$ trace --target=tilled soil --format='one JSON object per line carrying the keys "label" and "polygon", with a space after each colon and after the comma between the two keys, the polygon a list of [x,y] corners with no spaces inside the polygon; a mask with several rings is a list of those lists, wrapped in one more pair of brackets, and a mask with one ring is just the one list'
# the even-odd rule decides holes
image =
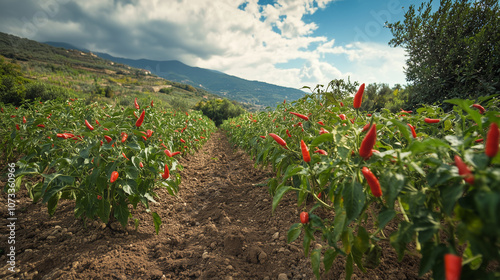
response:
{"label": "tilled soil", "polygon": [[[163,221],[159,235],[155,234],[152,218],[139,207],[132,214],[142,221],[136,231],[132,221],[125,231],[119,227],[109,227],[99,221],[90,222],[84,225],[83,221],[74,219],[74,201],[61,201],[54,217],[49,217],[45,205],[32,204],[25,191],[20,191],[17,198],[16,259],[16,274],[8,271],[6,252],[9,246],[5,237],[9,234],[5,222],[8,216],[6,207],[2,207],[1,246],[4,251],[0,259],[2,268],[0,278],[5,279],[239,279],[314,279],[309,259],[305,257],[300,238],[291,244],[286,243],[286,234],[291,225],[299,221],[295,194],[289,192],[281,202],[275,213],[271,216],[271,197],[267,191],[266,180],[273,176],[270,170],[255,169],[254,164],[249,156],[229,144],[224,133],[220,131],[213,135],[201,150],[180,160],[184,169],[181,173],[182,181],[178,197],[169,196],[165,189],[158,189],[157,203],[151,205],[151,210],[159,214]],[[407,255],[400,263],[389,244],[382,244],[381,264],[365,274],[355,268],[352,279],[417,279],[419,258]],[[330,272],[321,279],[344,279],[344,261],[341,257],[335,261]],[[3,205],[7,205],[6,196],[3,192],[0,201]],[[317,248],[321,248],[321,239],[317,238],[318,243],[311,244]]]}

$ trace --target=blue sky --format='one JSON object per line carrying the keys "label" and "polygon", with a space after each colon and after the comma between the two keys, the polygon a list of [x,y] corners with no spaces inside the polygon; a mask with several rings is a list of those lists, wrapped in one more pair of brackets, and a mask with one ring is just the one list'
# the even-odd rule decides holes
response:
{"label": "blue sky", "polygon": [[393,34],[384,26],[385,21],[393,22],[404,19],[404,14],[410,4],[418,6],[424,1],[402,0],[171,0],[166,1],[152,0],[49,0],[45,1],[27,0],[1,0],[0,5],[0,31],[39,41],[58,41],[100,52],[105,52],[115,56],[137,59],[142,58],[158,60],[179,60],[189,65],[216,70],[251,80],[256,80],[296,88],[328,83],[331,79],[348,78],[364,83],[387,83],[391,86],[406,83],[403,68],[405,64],[405,51],[401,48],[393,48],[387,45]]}

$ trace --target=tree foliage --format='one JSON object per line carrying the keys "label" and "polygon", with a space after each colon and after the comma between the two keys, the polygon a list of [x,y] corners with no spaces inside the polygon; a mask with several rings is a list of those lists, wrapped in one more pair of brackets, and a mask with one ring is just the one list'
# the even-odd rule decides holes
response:
{"label": "tree foliage", "polygon": [[497,0],[462,0],[458,1],[442,0],[437,11],[433,11],[431,2],[423,3],[417,10],[413,5],[409,7],[406,13],[404,22],[388,23],[394,38],[388,43],[393,46],[402,46],[408,51],[408,57],[406,71],[407,79],[410,83],[410,92],[409,105],[440,103],[447,99],[457,98],[476,99],[481,96],[487,96],[500,92],[500,31],[500,10]]}
{"label": "tree foliage", "polygon": [[214,121],[218,127],[224,120],[235,117],[245,112],[243,108],[234,101],[231,101],[227,99],[214,99],[206,102],[200,101],[195,105],[194,109],[202,111],[204,115],[205,115]]}

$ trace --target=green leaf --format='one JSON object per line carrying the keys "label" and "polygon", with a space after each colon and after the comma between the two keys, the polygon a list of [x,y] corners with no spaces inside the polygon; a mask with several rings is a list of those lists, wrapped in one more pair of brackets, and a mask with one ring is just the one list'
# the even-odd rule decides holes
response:
{"label": "green leaf", "polygon": [[290,243],[294,241],[300,236],[301,230],[303,226],[301,223],[294,223],[290,228],[287,233],[287,242]]}
{"label": "green leaf", "polygon": [[157,235],[158,235],[160,227],[162,223],[160,216],[155,212],[152,212],[152,215],[154,223],[155,230]]}
{"label": "green leaf", "polygon": [[310,145],[310,147],[316,147],[321,144],[328,141],[333,141],[333,135],[330,133],[326,133],[321,135],[320,135],[315,138]]}
{"label": "green leaf", "polygon": [[60,193],[57,194],[53,196],[49,199],[47,204],[48,212],[50,216],[53,216],[57,207],[60,196]]}
{"label": "green leaf", "polygon": [[451,215],[455,205],[457,202],[462,196],[464,192],[463,184],[455,184],[451,185],[442,187],[440,195],[441,195],[441,200],[443,204],[443,208],[442,210],[445,214],[450,215]]}
{"label": "green leaf", "polygon": [[273,214],[275,210],[280,201],[285,193],[289,191],[292,188],[289,186],[280,186],[276,191],[276,193],[273,198],[272,207],[272,212]]}
{"label": "green leaf", "polygon": [[438,259],[442,259],[444,255],[447,251],[446,245],[442,244],[437,245],[432,241],[428,241],[430,242],[423,243],[421,252],[422,256],[420,263],[419,272],[419,277],[421,277],[431,269],[435,266]]}
{"label": "green leaf", "polygon": [[102,199],[98,201],[98,209],[97,213],[102,222],[107,223],[108,223],[111,210],[111,206],[109,201],[106,199],[102,198]]}
{"label": "green leaf", "polygon": [[114,206],[114,217],[119,221],[123,228],[125,228],[127,224],[130,213],[125,201],[120,201],[120,204]]}
{"label": "green leaf", "polygon": [[352,276],[353,272],[353,259],[352,254],[349,254],[347,257],[346,261],[345,270],[346,274],[345,278],[346,280],[350,280]]}
{"label": "green leaf", "polygon": [[306,256],[309,254],[310,244],[313,239],[314,241],[314,237],[312,228],[309,226],[305,226],[304,229],[304,236],[303,245],[305,256]]}
{"label": "green leaf", "polygon": [[396,119],[391,119],[391,122],[395,124],[399,129],[408,143],[411,143],[413,138],[414,137],[410,136],[410,127],[409,129],[408,125],[404,124]]}
{"label": "green leaf", "polygon": [[362,254],[367,251],[370,245],[370,238],[368,233],[364,227],[360,226],[358,228],[358,235],[355,237],[354,242],[354,247],[356,247],[358,251]]}
{"label": "green leaf", "polygon": [[324,255],[323,261],[325,269],[325,273],[326,273],[330,270],[332,266],[334,261],[338,254],[338,251],[336,251],[332,249],[327,249]]}
{"label": "green leaf", "polygon": [[383,228],[384,228],[387,223],[393,219],[396,215],[396,211],[393,209],[386,208],[379,212],[378,219],[378,228],[382,229]]}
{"label": "green leaf", "polygon": [[333,234],[332,236],[333,240],[329,240],[329,242],[331,246],[335,246],[343,232],[346,225],[346,213],[345,211],[341,211],[341,212],[336,214],[335,217],[334,221]]}
{"label": "green leaf", "polygon": [[317,279],[320,279],[320,272],[321,254],[321,249],[315,249],[311,254],[311,263],[313,271]]}
{"label": "green leaf", "polygon": [[[63,190],[66,186],[71,185],[72,185],[74,181],[74,177],[70,176],[65,176],[61,174],[56,175],[51,178],[53,179],[48,181],[46,186],[44,183],[44,187],[42,190],[43,194],[43,198],[42,203],[45,203],[50,199],[56,194]],[[55,185],[49,188],[49,184]]]}
{"label": "green leaf", "polygon": [[358,182],[355,182],[352,184],[345,185],[343,191],[342,195],[344,199],[344,204],[346,209],[348,221],[356,220],[361,212],[361,211],[365,204],[366,196],[363,190],[363,186]]}
{"label": "green leaf", "polygon": [[404,175],[398,173],[388,172],[387,173],[383,175],[380,179],[381,181],[381,185],[385,194],[387,201],[387,205],[389,205],[393,207],[395,201],[404,186],[405,180],[405,179]]}
{"label": "green leaf", "polygon": [[363,258],[364,254],[361,252],[355,247],[352,248],[352,253],[353,259],[358,268],[364,273],[366,273],[367,272],[363,264]]}

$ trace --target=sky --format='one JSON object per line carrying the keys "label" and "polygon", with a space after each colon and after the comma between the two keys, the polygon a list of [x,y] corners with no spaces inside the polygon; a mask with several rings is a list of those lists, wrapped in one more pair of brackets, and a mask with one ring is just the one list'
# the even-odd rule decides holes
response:
{"label": "sky", "polygon": [[386,21],[393,22],[404,20],[404,13],[410,5],[418,6],[424,1],[406,0],[165,0],[88,0],[84,1],[68,0],[1,0],[0,5],[0,31],[21,37],[43,42],[51,41],[67,43],[96,52],[104,52],[114,56],[135,59],[178,60],[188,65],[215,70],[250,80],[256,80],[287,87],[300,88],[304,86],[314,87],[318,84],[327,84],[334,79],[349,79],[363,83],[406,84],[404,69],[406,57],[405,50],[400,47],[394,48],[388,45],[392,37],[390,30],[384,27]]}

